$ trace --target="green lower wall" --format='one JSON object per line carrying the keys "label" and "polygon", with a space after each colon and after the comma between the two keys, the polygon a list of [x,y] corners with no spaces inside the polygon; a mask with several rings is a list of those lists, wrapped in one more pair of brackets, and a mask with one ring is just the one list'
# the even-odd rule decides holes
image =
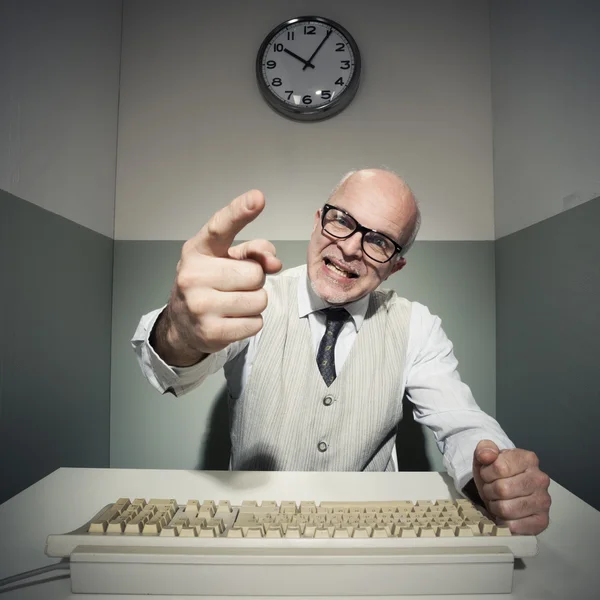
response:
{"label": "green lower wall", "polygon": [[69,466],[107,467],[109,463],[109,413],[110,351],[113,240],[0,190],[0,474],[0,503],[60,467]]}
{"label": "green lower wall", "polygon": [[541,466],[551,477],[596,508],[600,510],[600,479],[598,475],[600,448],[598,429],[600,411],[600,197],[575,208],[497,241],[496,247],[497,331],[497,416],[517,444],[535,450],[541,460]]}
{"label": "green lower wall", "polygon": [[[199,388],[182,397],[162,396],[152,388],[142,375],[129,342],[141,315],[166,303],[171,288],[182,242],[115,241],[111,408],[111,466],[145,468],[227,468],[229,447],[223,375],[219,373],[211,377]],[[470,385],[479,404],[490,414],[495,415],[495,343],[494,242],[417,242],[409,254],[407,266],[385,283],[406,297],[423,303],[442,318],[444,328],[454,344],[462,378]],[[399,461],[403,469],[426,470],[443,470],[441,457],[431,435],[406,419],[401,426]],[[274,241],[285,269],[305,262],[306,242]]]}

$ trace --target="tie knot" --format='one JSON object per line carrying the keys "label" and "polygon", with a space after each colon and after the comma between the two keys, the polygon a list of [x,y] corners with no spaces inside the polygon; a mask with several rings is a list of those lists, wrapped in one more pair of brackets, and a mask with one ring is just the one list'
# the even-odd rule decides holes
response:
{"label": "tie knot", "polygon": [[349,318],[349,314],[345,308],[339,308],[329,307],[321,311],[325,314],[327,321],[340,322],[344,322]]}

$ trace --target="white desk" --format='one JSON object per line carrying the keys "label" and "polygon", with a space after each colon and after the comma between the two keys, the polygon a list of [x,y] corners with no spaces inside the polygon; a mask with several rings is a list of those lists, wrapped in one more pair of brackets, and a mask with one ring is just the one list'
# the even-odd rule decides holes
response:
{"label": "white desk", "polygon": [[[77,469],[61,468],[0,506],[0,579],[55,562],[43,554],[47,534],[68,532],[88,521],[99,509],[121,497],[174,497],[181,504],[190,499],[229,499],[235,504],[245,499],[268,500],[370,500],[436,498],[456,497],[451,481],[444,473],[347,473],[215,472],[109,469]],[[469,596],[472,600],[502,598],[576,600],[600,599],[600,513],[553,481],[550,490],[553,501],[550,527],[539,536],[539,555],[516,564],[513,592],[510,596],[501,595]],[[107,600],[105,595],[74,596],[70,592],[70,580],[64,577],[65,571],[54,571],[41,578],[64,578],[0,593],[0,600],[48,599]],[[447,599],[453,596],[413,596],[421,600],[428,598]],[[123,599],[140,600],[149,596],[118,596]]]}

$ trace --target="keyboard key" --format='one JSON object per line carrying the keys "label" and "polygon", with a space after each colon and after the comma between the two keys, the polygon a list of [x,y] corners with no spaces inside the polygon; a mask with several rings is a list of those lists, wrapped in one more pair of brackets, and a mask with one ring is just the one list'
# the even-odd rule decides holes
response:
{"label": "keyboard key", "polygon": [[235,526],[227,530],[227,537],[234,538],[242,538],[243,536],[243,532],[241,527],[240,527]]}
{"label": "keyboard key", "polygon": [[300,526],[296,525],[288,525],[286,529],[285,536],[287,538],[299,538],[301,537],[301,533]]}
{"label": "keyboard key", "polygon": [[206,526],[198,528],[198,537],[205,538],[213,538],[218,537],[219,533],[218,532],[218,526]]}
{"label": "keyboard key", "polygon": [[232,512],[232,508],[229,500],[220,500],[217,507],[216,514],[217,516],[226,515],[230,515]]}
{"label": "keyboard key", "polygon": [[431,526],[428,526],[424,527],[420,527],[418,531],[418,537],[424,538],[427,537],[436,537],[435,532],[435,531]]}
{"label": "keyboard key", "polygon": [[302,501],[300,504],[300,510],[301,514],[312,514],[317,512],[317,508],[315,502],[311,501]]}
{"label": "keyboard key", "polygon": [[282,527],[279,525],[268,525],[265,537],[270,538],[281,538],[282,536]]}
{"label": "keyboard key", "polygon": [[495,525],[492,530],[491,535],[498,536],[510,536],[513,534],[512,533],[508,527],[509,526],[505,526]]}
{"label": "keyboard key", "polygon": [[253,527],[248,527],[245,536],[247,538],[262,538],[263,536],[263,528],[260,526],[251,526]]}
{"label": "keyboard key", "polygon": [[369,538],[370,536],[370,532],[367,528],[361,527],[357,528],[355,528],[352,535],[353,538]]}

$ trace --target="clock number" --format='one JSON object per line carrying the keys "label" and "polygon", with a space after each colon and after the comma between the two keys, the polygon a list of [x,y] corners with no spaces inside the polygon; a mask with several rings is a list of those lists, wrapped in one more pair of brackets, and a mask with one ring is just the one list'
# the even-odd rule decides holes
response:
{"label": "clock number", "polygon": [[312,99],[311,95],[305,95],[302,99],[303,104],[307,105],[312,104]]}
{"label": "clock number", "polygon": [[343,52],[345,49],[345,44],[343,43],[338,42],[337,44],[336,42],[336,52]]}
{"label": "clock number", "polygon": [[336,86],[337,85],[343,86],[344,84],[343,78],[341,77],[339,77],[335,82]]}
{"label": "clock number", "polygon": [[270,60],[266,62],[266,65],[267,69],[274,69],[276,66],[276,61],[272,60]]}
{"label": "clock number", "polygon": [[278,87],[282,85],[282,81],[281,78],[275,78],[272,80],[272,84],[274,87]]}
{"label": "clock number", "polygon": [[284,93],[288,94],[287,100],[290,100],[292,95],[293,95],[293,91],[289,90],[286,90]]}
{"label": "clock number", "polygon": [[282,52],[284,47],[282,43],[277,43],[273,45],[274,52]]}
{"label": "clock number", "polygon": [[344,61],[341,61],[342,66],[340,67],[342,70],[346,70],[350,69],[350,61],[346,60],[342,60]]}
{"label": "clock number", "polygon": [[329,100],[331,99],[332,95],[330,90],[323,90],[321,93],[321,99],[325,100]]}
{"label": "clock number", "polygon": [[295,31],[287,31],[287,40],[294,40]]}
{"label": "clock number", "polygon": [[304,28],[304,34],[307,35],[315,35],[316,31],[316,27],[315,26],[305,25]]}

